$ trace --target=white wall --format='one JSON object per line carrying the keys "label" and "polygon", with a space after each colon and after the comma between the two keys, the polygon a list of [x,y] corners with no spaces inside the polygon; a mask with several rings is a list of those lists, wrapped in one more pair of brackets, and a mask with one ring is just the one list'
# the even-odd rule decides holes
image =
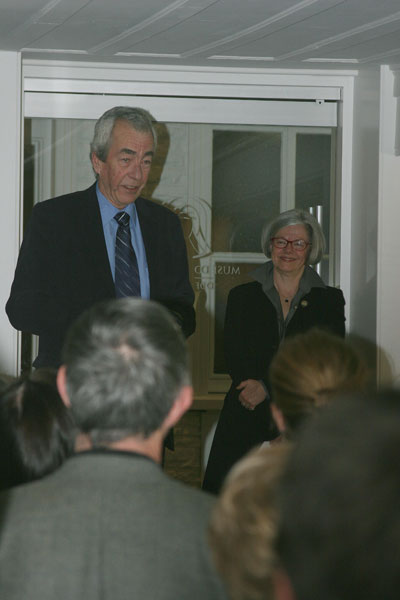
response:
{"label": "white wall", "polygon": [[[351,209],[351,295],[350,299],[352,320],[351,319],[350,335],[356,338],[371,368],[375,370],[376,366],[376,309],[377,242],[379,139],[379,102],[380,74],[379,69],[368,71],[360,71],[354,82],[353,133],[352,166]],[[349,259],[342,254],[341,260],[345,261]]]}
{"label": "white wall", "polygon": [[398,106],[400,93],[395,93],[395,86],[397,78],[397,91],[399,87],[400,69],[393,72],[387,67],[382,67],[381,74],[380,148],[379,161],[379,199],[378,222],[377,332],[378,354],[378,374],[380,383],[386,383],[392,376],[398,386],[400,382],[400,219],[400,156],[395,154],[396,132],[399,140],[400,128],[400,122]]}
{"label": "white wall", "polygon": [[0,290],[0,371],[16,375],[17,369],[16,363],[18,336],[10,325],[4,309],[9,293],[14,271],[19,245],[19,214],[21,147],[20,139],[21,91],[21,63],[20,54],[13,52],[0,52],[0,78],[2,82],[0,98],[0,128],[2,140],[0,147],[1,212],[0,227],[0,263],[1,267]]}

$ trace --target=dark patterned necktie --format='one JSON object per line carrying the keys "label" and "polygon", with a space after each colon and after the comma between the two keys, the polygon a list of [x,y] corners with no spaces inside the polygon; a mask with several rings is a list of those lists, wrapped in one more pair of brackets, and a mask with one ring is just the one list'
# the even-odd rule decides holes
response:
{"label": "dark patterned necktie", "polygon": [[135,252],[132,246],[129,226],[130,216],[125,212],[119,212],[114,217],[118,224],[115,249],[115,285],[116,297],[137,296],[141,296],[140,280],[137,259]]}

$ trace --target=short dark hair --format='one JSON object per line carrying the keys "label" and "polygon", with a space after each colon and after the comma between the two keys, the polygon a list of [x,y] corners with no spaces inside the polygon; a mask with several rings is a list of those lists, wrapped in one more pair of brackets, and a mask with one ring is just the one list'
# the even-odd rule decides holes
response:
{"label": "short dark hair", "polygon": [[74,427],[71,415],[58,394],[56,384],[56,373],[46,369],[38,369],[31,374],[19,377],[2,391],[0,398],[0,487],[3,489],[39,478],[55,470],[73,452],[73,443]]}
{"label": "short dark hair", "polygon": [[187,348],[184,338],[176,322],[164,307],[153,301],[134,298],[120,298],[100,303],[90,309],[79,318],[69,331],[63,351],[63,362],[66,367],[67,390],[72,404],[72,411],[78,426],[83,432],[90,433],[93,444],[108,443],[132,434],[147,437],[161,426],[181,388],[190,383]]}
{"label": "short dark hair", "polygon": [[400,586],[400,465],[400,391],[377,392],[371,396],[359,395],[345,397],[323,408],[316,417],[308,421],[298,438],[295,449],[290,458],[281,482],[280,499],[281,516],[277,547],[281,562],[291,581],[296,599],[322,598],[329,600],[379,599],[394,600],[398,598]]}

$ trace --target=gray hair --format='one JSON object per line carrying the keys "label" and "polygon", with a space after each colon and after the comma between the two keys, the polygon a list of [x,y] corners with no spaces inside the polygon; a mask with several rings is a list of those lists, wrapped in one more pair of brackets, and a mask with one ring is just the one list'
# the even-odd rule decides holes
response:
{"label": "gray hair", "polygon": [[325,238],[323,233],[321,227],[315,217],[305,210],[297,209],[293,209],[281,213],[272,221],[265,224],[262,230],[261,241],[262,250],[267,257],[271,259],[271,240],[279,230],[285,227],[293,225],[302,225],[306,228],[311,246],[305,263],[313,265],[319,263],[322,258],[325,247]]}
{"label": "gray hair", "polygon": [[149,112],[141,108],[124,106],[117,106],[105,112],[97,121],[95,125],[93,140],[90,145],[90,154],[94,153],[103,162],[106,160],[111,142],[112,132],[116,121],[125,121],[135,130],[142,133],[149,133],[153,136],[155,150],[157,142],[157,136],[156,131],[153,125],[153,119]]}
{"label": "gray hair", "polygon": [[63,362],[66,367],[66,384],[77,426],[84,432],[89,433],[95,445],[109,443],[130,435],[139,435],[147,438],[160,427],[182,387],[190,384],[190,380],[186,342],[177,324],[166,308],[152,301],[133,298],[121,298],[98,304],[83,314],[70,329],[63,350]]}

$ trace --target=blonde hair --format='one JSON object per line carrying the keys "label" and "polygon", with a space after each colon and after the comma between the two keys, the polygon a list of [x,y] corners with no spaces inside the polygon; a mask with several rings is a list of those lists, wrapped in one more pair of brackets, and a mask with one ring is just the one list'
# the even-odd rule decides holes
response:
{"label": "blonde hair", "polygon": [[278,517],[277,494],[278,484],[291,448],[290,442],[283,442],[269,447],[253,450],[236,464],[228,475],[212,513],[209,528],[209,541],[216,566],[227,587],[231,600],[266,600],[272,597],[272,572],[276,563],[274,547]]}
{"label": "blonde hair", "polygon": [[291,432],[296,429],[306,416],[313,412],[320,406],[329,402],[334,395],[361,390],[367,385],[368,373],[365,363],[353,347],[343,339],[326,331],[319,330],[314,328],[305,333],[299,334],[284,341],[271,364],[269,374],[273,400],[282,413],[286,424]]}

